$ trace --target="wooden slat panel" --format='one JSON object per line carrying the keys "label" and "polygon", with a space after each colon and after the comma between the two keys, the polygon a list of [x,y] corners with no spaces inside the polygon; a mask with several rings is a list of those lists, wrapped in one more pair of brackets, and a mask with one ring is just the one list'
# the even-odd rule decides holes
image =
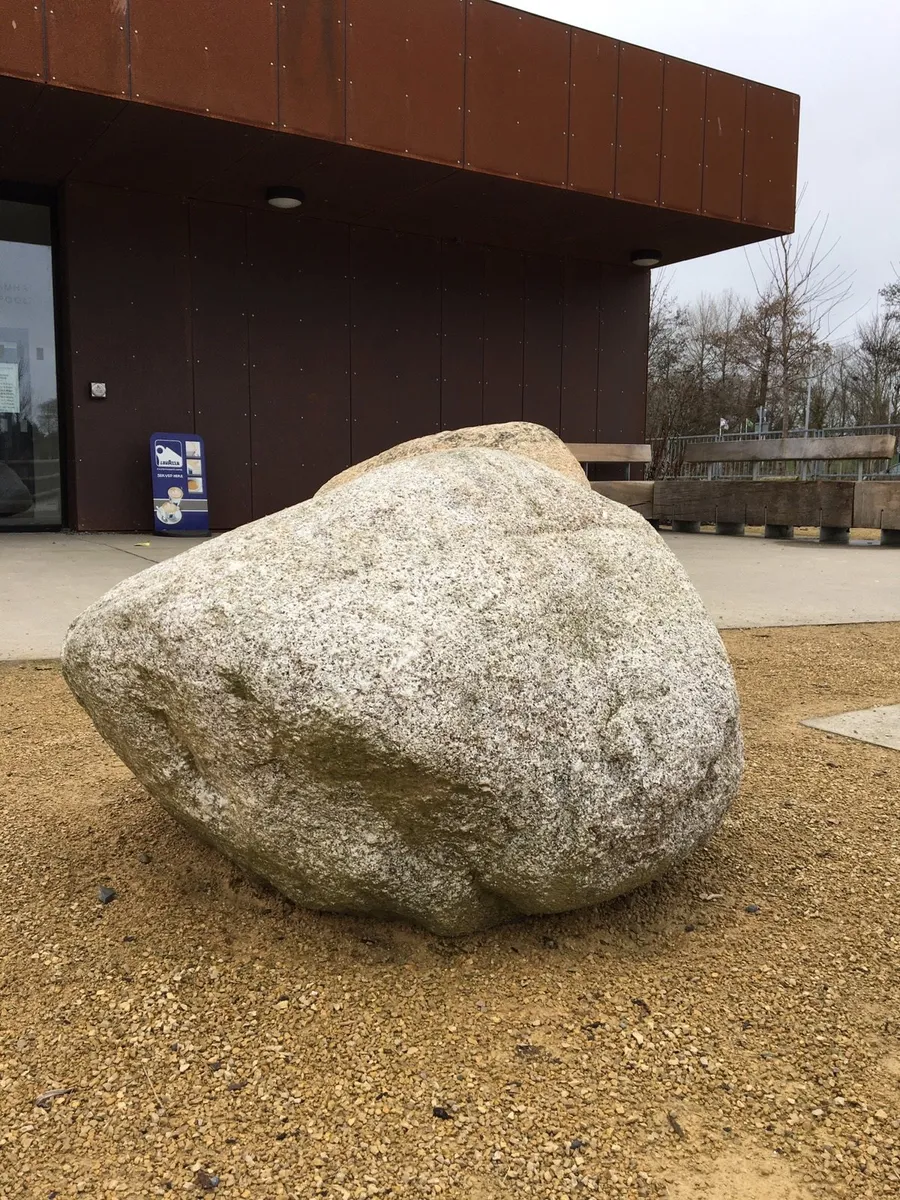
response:
{"label": "wooden slat panel", "polygon": [[488,423],[521,420],[523,409],[523,352],[524,330],[524,259],[521,253],[490,248],[486,256],[484,311],[484,421]]}
{"label": "wooden slat panel", "polygon": [[246,286],[246,217],[242,208],[193,202],[190,207],[190,231],[193,371],[196,431],[204,437],[210,480],[210,522],[213,529],[229,529],[252,519],[248,321]]}
{"label": "wooden slat panel", "polygon": [[351,295],[352,319],[352,461],[362,461],[398,443],[440,430],[441,318],[440,242],[436,239],[358,227],[351,231],[352,274]]}
{"label": "wooden slat panel", "polygon": [[652,449],[650,445],[641,444],[567,443],[567,448],[580,463],[647,463],[651,461]]}
{"label": "wooden slat panel", "polygon": [[567,175],[570,44],[570,31],[565,25],[484,0],[468,0],[466,43],[466,118],[465,137],[466,167],[565,188]]}
{"label": "wooden slat panel", "polygon": [[279,103],[281,127],[289,131],[339,141],[345,139],[345,31],[346,25],[345,0],[303,0],[303,3],[281,3],[278,28],[279,62]]}
{"label": "wooden slat panel", "polygon": [[0,74],[29,79],[45,79],[45,68],[43,38],[44,26],[42,12],[43,6],[31,0],[4,0],[0,29]]}
{"label": "wooden slat panel", "polygon": [[572,57],[568,184],[572,189],[611,197],[615,193],[616,134],[618,93],[619,43],[609,38],[578,29],[572,31]]}
{"label": "wooden slat panel", "polygon": [[874,434],[816,438],[762,439],[735,441],[720,441],[689,444],[685,449],[684,461],[690,463],[784,461],[836,461],[854,459],[891,458],[896,450],[896,436],[888,434]]}
{"label": "wooden slat panel", "polygon": [[659,519],[693,520],[708,523],[719,521],[760,525],[767,524],[850,526],[853,510],[853,483],[842,481],[712,481],[682,480],[656,480],[653,501],[653,516]]}
{"label": "wooden slat panel", "polygon": [[560,435],[565,440],[591,442],[596,439],[600,284],[602,271],[601,264],[580,260],[567,260],[566,266],[563,337],[561,424]]}
{"label": "wooden slat panel", "polygon": [[706,95],[706,72],[704,68],[679,59],[666,58],[665,71],[660,202],[663,206],[689,212],[700,212],[702,197],[704,130]]}
{"label": "wooden slat panel", "polygon": [[349,313],[349,227],[305,218],[285,222],[280,213],[253,211],[248,213],[248,290],[249,300],[253,514],[255,518],[307,499],[330,477],[347,467],[350,461]]}
{"label": "wooden slat panel", "polygon": [[444,240],[441,250],[442,270],[442,350],[441,429],[455,429],[481,424],[483,414],[484,300],[485,250],[481,247]]}
{"label": "wooden slat panel", "polygon": [[799,119],[799,97],[787,92],[753,83],[747,83],[747,96],[742,218],[746,222],[784,232],[793,231],[795,214]]}
{"label": "wooden slat panel", "polygon": [[63,86],[116,96],[127,96],[129,92],[128,67],[129,50],[125,6],[88,0],[54,0],[47,8],[47,27],[49,82]]}
{"label": "wooden slat panel", "polygon": [[598,481],[591,484],[593,490],[607,498],[630,507],[652,505],[655,485],[654,481]]}
{"label": "wooden slat panel", "polygon": [[650,50],[624,43],[620,47],[617,150],[616,167],[616,197],[652,205],[659,204],[664,62],[663,56]]}
{"label": "wooden slat panel", "polygon": [[193,0],[188,17],[182,0],[130,0],[133,97],[144,102],[194,111],[262,126],[277,126],[276,13],[272,0],[243,0],[239,3],[222,4],[217,0]]}
{"label": "wooden slat panel", "polygon": [[528,255],[526,261],[523,415],[525,420],[540,424],[558,433],[560,426],[561,402],[563,293],[564,280],[562,259],[546,256]]}
{"label": "wooden slat panel", "polygon": [[465,48],[465,0],[347,0],[347,139],[350,143],[460,166],[463,156]]}
{"label": "wooden slat panel", "polygon": [[707,91],[704,154],[704,169],[702,210],[704,214],[736,221],[740,221],[742,208],[745,103],[745,80],[713,70],[707,72]]}
{"label": "wooden slat panel", "polygon": [[853,517],[852,524],[857,527],[870,528],[900,529],[900,480],[886,482],[876,481],[865,481],[854,484]]}

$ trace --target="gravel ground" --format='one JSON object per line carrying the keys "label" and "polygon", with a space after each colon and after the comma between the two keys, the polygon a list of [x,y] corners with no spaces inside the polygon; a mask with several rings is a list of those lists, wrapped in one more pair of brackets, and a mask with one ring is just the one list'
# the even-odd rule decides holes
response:
{"label": "gravel ground", "polygon": [[[728,632],[743,697],[748,767],[743,794],[721,832],[674,877],[600,910],[520,922],[483,935],[448,942],[403,926],[304,913],[250,884],[158,810],[103,745],[69,696],[55,666],[34,663],[0,668],[0,1198],[143,1200],[172,1193],[258,1200],[385,1196],[414,1198],[706,1197],[710,1200],[802,1200],[814,1196],[895,1197],[900,1193],[900,919],[898,915],[900,754],[798,726],[801,717],[900,701],[900,625]],[[115,888],[116,898],[101,905],[98,888]]]}

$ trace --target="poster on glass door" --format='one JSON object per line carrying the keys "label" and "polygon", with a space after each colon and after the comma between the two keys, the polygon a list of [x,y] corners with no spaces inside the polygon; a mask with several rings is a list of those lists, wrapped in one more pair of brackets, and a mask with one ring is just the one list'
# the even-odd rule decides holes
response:
{"label": "poster on glass door", "polygon": [[206,460],[203,438],[195,434],[171,433],[154,433],[150,440],[154,530],[158,534],[173,536],[202,536],[209,533],[209,523]]}

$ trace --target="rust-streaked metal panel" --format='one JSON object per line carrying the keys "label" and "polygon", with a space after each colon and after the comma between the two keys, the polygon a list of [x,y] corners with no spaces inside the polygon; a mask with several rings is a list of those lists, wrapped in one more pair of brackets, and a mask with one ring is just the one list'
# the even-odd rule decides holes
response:
{"label": "rust-streaked metal panel", "polygon": [[570,32],[567,26],[484,0],[468,0],[466,43],[466,121],[465,132],[466,166],[477,170],[564,187],[567,179]]}
{"label": "rust-streaked metal panel", "polygon": [[127,96],[129,92],[128,66],[129,48],[126,5],[108,0],[52,0],[47,6],[47,31],[49,83],[114,96]]}
{"label": "rust-streaked metal panel", "polygon": [[483,247],[445,240],[441,247],[442,292],[441,429],[457,429],[481,423],[483,412],[484,305],[485,252]]}
{"label": "rust-streaked metal panel", "polygon": [[746,85],[743,79],[714,70],[708,70],[704,152],[704,172],[702,210],[703,214],[735,221],[740,221],[742,205]]}
{"label": "rust-streaked metal panel", "polygon": [[646,410],[647,362],[650,274],[617,267],[604,267],[601,281],[601,305],[600,348],[597,421],[597,440],[601,442],[643,443]]}
{"label": "rust-streaked metal panel", "polygon": [[30,0],[3,0],[3,9],[0,15],[0,73],[27,79],[45,79],[43,4]]}
{"label": "rust-streaked metal panel", "polygon": [[441,327],[441,243],[435,239],[366,228],[351,229],[351,337],[352,461],[359,462],[397,443],[440,430]]}
{"label": "rust-streaked metal panel", "polygon": [[[64,191],[62,272],[72,353],[68,378],[72,391],[72,455],[77,499],[77,527],[82,530],[147,529],[153,526],[148,461],[149,436],[157,428],[190,431],[194,428],[190,331],[189,225],[187,204],[177,198],[82,185],[68,185]],[[108,390],[105,402],[89,399],[89,381],[105,380]]]}
{"label": "rust-streaked metal panel", "polygon": [[560,428],[562,361],[562,341],[564,266],[562,258],[530,254],[526,259],[523,419],[543,425],[558,433]]}
{"label": "rust-streaked metal panel", "polygon": [[795,220],[799,117],[799,97],[791,93],[754,83],[747,83],[742,218],[745,222],[783,232],[792,232]]}
{"label": "rust-streaked metal panel", "polygon": [[601,195],[613,196],[615,189],[617,108],[618,98],[619,43],[607,37],[576,29],[572,33],[572,49],[568,182],[570,188]]}
{"label": "rust-streaked metal panel", "polygon": [[524,256],[516,251],[489,248],[486,252],[484,302],[484,385],[483,420],[487,423],[521,420],[523,409],[524,302],[525,290]]}
{"label": "rust-streaked metal panel", "polygon": [[275,127],[277,119],[276,25],[275,0],[228,0],[193,0],[188,18],[182,0],[130,0],[133,99],[179,109],[195,111],[251,124]]}
{"label": "rust-streaked metal panel", "polygon": [[602,268],[599,264],[575,259],[566,262],[562,359],[562,387],[560,437],[569,442],[595,442],[596,436],[599,346],[600,292]]}
{"label": "rust-streaked metal panel", "polygon": [[660,201],[663,206],[689,212],[700,213],[702,198],[705,111],[706,101],[706,69],[684,60],[667,57],[665,63]]}
{"label": "rust-streaked metal panel", "polygon": [[349,231],[346,226],[303,218],[285,223],[282,212],[247,212],[250,345],[252,479],[254,518],[307,499],[330,477],[350,464],[349,311]]}
{"label": "rust-streaked metal panel", "polygon": [[190,206],[190,252],[192,323],[192,356],[196,431],[204,437],[210,480],[210,522],[213,529],[229,529],[252,520],[251,489],[248,318],[246,287],[246,213],[230,206],[194,202]]}
{"label": "rust-streaked metal panel", "polygon": [[465,0],[347,0],[347,139],[349,143],[456,165],[463,163],[464,54],[466,17]]}
{"label": "rust-streaked metal panel", "polygon": [[345,139],[345,93],[346,63],[345,58],[346,0],[305,0],[288,3],[279,0],[279,55],[280,123],[285,130],[340,141]]}
{"label": "rust-streaked metal panel", "polygon": [[659,203],[664,63],[663,55],[626,43],[620,45],[616,173],[616,194],[618,198],[654,205]]}

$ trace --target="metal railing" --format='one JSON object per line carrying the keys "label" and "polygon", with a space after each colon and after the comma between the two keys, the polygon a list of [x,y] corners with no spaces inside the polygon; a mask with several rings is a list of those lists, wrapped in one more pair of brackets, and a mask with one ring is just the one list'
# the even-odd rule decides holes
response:
{"label": "metal railing", "polygon": [[[893,459],[799,461],[776,459],[752,463],[742,462],[710,463],[684,463],[684,451],[688,444],[758,440],[782,440],[782,430],[759,431],[703,435],[693,435],[665,440],[654,439],[651,472],[654,478],[741,479],[783,478],[788,477],[809,479],[822,478],[857,480],[871,478],[900,478],[900,465],[896,454]],[[900,444],[900,424],[845,427],[832,427],[814,430],[792,429],[787,436],[793,438],[811,438],[874,434],[895,434]]]}

